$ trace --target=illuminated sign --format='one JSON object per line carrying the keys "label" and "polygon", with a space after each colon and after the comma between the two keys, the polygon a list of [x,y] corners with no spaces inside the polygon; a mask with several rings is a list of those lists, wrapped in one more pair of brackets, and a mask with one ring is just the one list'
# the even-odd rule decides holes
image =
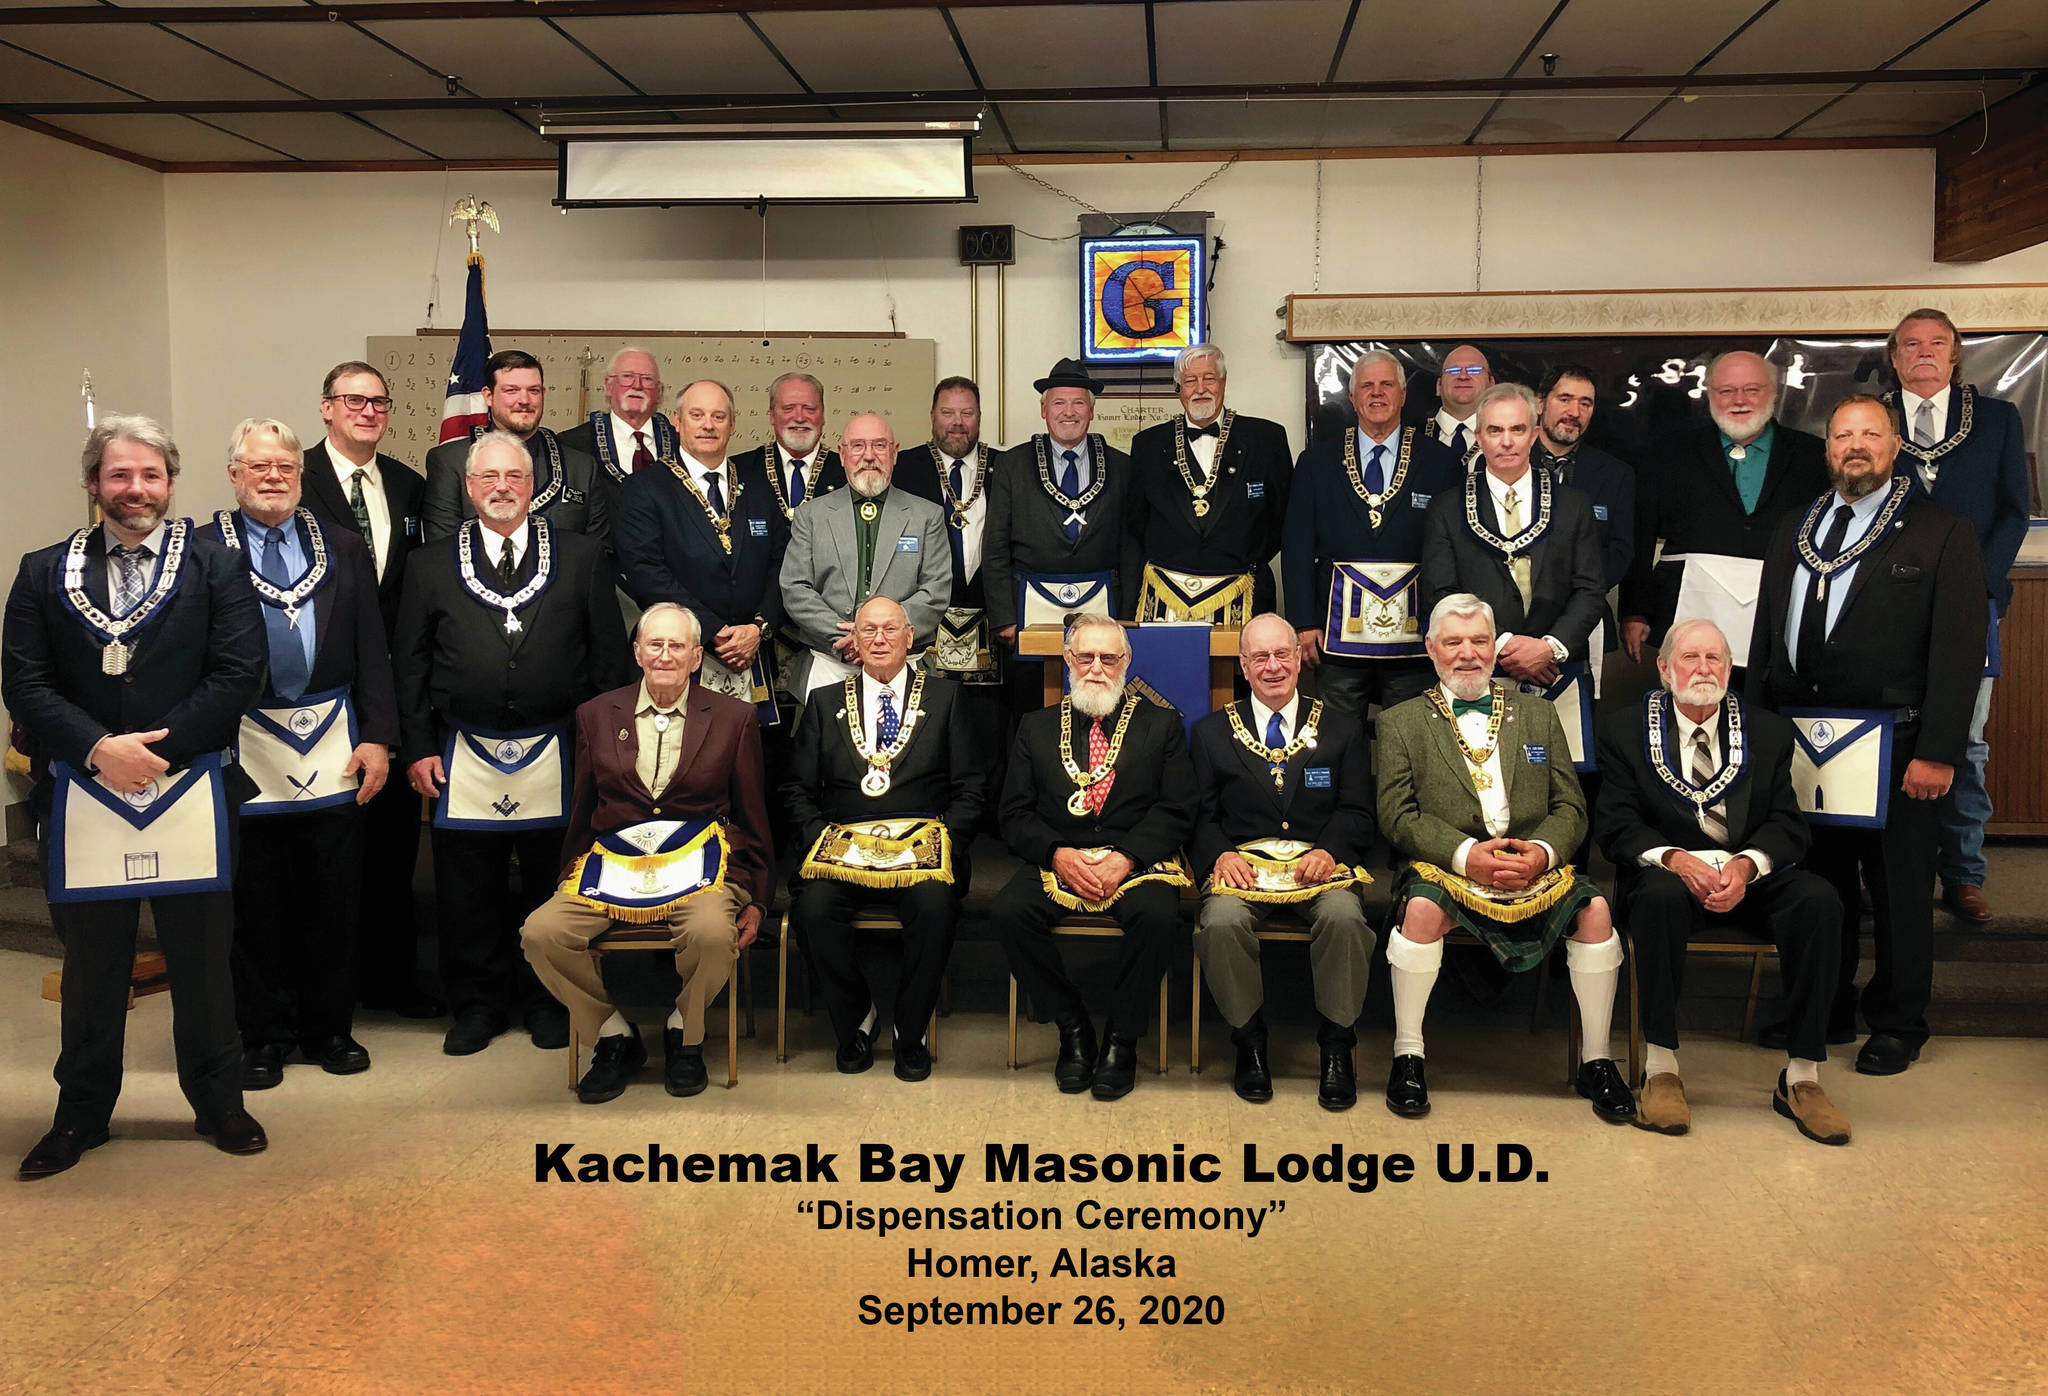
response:
{"label": "illuminated sign", "polygon": [[1107,238],[1082,239],[1082,359],[1098,362],[1170,361],[1183,349],[1201,342],[1205,332],[1204,245],[1202,238]]}

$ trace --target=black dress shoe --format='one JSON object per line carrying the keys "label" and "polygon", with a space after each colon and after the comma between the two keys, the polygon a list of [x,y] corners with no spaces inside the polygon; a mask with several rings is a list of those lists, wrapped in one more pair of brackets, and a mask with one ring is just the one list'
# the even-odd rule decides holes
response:
{"label": "black dress shoe", "polygon": [[1580,1064],[1575,1081],[1577,1093],[1591,1102],[1594,1113],[1605,1121],[1624,1124],[1633,1119],[1635,1112],[1634,1098],[1617,1064],[1610,1059],[1602,1058]]}
{"label": "black dress shoe", "polygon": [[552,1001],[529,1008],[525,1016],[525,1026],[535,1047],[544,1050],[563,1050],[568,1046],[570,1023],[568,1011],[560,1004]]}
{"label": "black dress shoe", "polygon": [[933,1058],[924,1040],[912,1041],[896,1038],[894,1042],[894,1074],[900,1080],[907,1082],[919,1082],[928,1079],[931,1073]]}
{"label": "black dress shoe", "polygon": [[684,1045],[682,1029],[670,1028],[664,1030],[664,1087],[668,1094],[678,1097],[689,1097],[703,1092],[708,1086],[708,1075],[703,1060],[701,1045]]}
{"label": "black dress shoe", "polygon": [[1274,1094],[1269,1062],[1267,1034],[1262,1030],[1244,1030],[1233,1035],[1237,1038],[1233,1088],[1240,1098],[1251,1103],[1268,1103]]}
{"label": "black dress shoe", "polygon": [[467,1011],[458,1015],[444,1036],[443,1050],[446,1055],[471,1055],[484,1050],[496,1036],[506,1031],[508,1025],[501,1015],[489,1012]]}
{"label": "black dress shoe", "polygon": [[195,1122],[195,1132],[211,1138],[216,1148],[228,1154],[247,1155],[263,1152],[267,1147],[267,1137],[261,1125],[245,1111],[237,1110],[212,1122],[203,1120]]}
{"label": "black dress shoe", "polygon": [[1322,1048],[1318,1103],[1328,1111],[1344,1111],[1353,1107],[1357,1099],[1357,1090],[1351,1048],[1325,1044]]}
{"label": "black dress shoe", "polygon": [[1921,1048],[1898,1035],[1890,1033],[1873,1033],[1865,1043],[1855,1061],[1855,1069],[1862,1074],[1883,1076],[1901,1074],[1919,1057]]}
{"label": "black dress shoe", "polygon": [[403,1019],[428,1020],[445,1016],[449,1010],[446,1002],[418,988],[408,986],[394,991],[370,991],[361,995],[360,1002],[364,1008],[390,1012]]}
{"label": "black dress shoe", "polygon": [[1135,1040],[1105,1034],[1092,1078],[1092,1092],[1095,1099],[1105,1101],[1118,1099],[1130,1093],[1135,1086],[1137,1061]]}
{"label": "black dress shoe", "polygon": [[835,1058],[836,1069],[842,1074],[859,1074],[871,1069],[874,1060],[872,1039],[867,1031],[857,1028],[846,1042],[842,1043],[837,1050]]}
{"label": "black dress shoe", "polygon": [[[1757,1037],[1758,1045],[1770,1050],[1785,1051],[1788,1046],[1788,1024],[1782,1021],[1760,1026]],[[1856,1041],[1857,1034],[1853,1022],[1846,1026],[1830,1024],[1825,1039],[1828,1045],[1835,1046],[1847,1045]]]}
{"label": "black dress shoe", "polygon": [[1429,1114],[1430,1106],[1423,1058],[1418,1055],[1399,1055],[1394,1058],[1385,1095],[1386,1104],[1392,1113],[1406,1118],[1419,1118]]}
{"label": "black dress shoe", "polygon": [[49,1130],[20,1163],[17,1176],[24,1182],[50,1176],[69,1169],[77,1163],[85,1152],[106,1143],[110,1136],[105,1128],[90,1132],[71,1127],[62,1127]]}
{"label": "black dress shoe", "polygon": [[1055,1068],[1056,1083],[1062,1093],[1078,1093],[1088,1089],[1094,1076],[1097,1052],[1097,1040],[1091,1023],[1084,1016],[1072,1023],[1059,1023],[1060,1046]]}
{"label": "black dress shoe", "polygon": [[370,1055],[365,1048],[348,1034],[338,1034],[321,1041],[302,1045],[302,1051],[308,1062],[317,1063],[327,1073],[337,1075],[355,1074],[368,1070],[371,1063]]}
{"label": "black dress shoe", "polygon": [[265,1043],[244,1050],[242,1089],[249,1091],[271,1089],[281,1084],[284,1066],[285,1052],[283,1046],[273,1043]]}
{"label": "black dress shoe", "polygon": [[628,1033],[600,1036],[593,1050],[590,1066],[576,1086],[576,1093],[581,1103],[594,1104],[610,1101],[623,1093],[628,1082],[644,1068],[649,1057],[637,1026],[629,1024]]}

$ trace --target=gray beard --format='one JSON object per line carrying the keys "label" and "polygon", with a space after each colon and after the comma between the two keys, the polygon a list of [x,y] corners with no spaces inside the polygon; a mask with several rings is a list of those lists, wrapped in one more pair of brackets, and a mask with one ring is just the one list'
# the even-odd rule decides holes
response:
{"label": "gray beard", "polygon": [[1472,679],[1456,678],[1440,674],[1440,679],[1446,689],[1452,693],[1454,697],[1468,702],[1475,701],[1485,695],[1492,680],[1490,675]]}
{"label": "gray beard", "polygon": [[1673,690],[1674,697],[1679,701],[1692,705],[1704,707],[1720,705],[1727,696],[1727,689],[1724,685],[1714,684],[1706,694],[1701,695],[1695,691],[1696,685],[1688,685],[1685,690]]}
{"label": "gray beard", "polygon": [[1773,420],[1773,412],[1761,413],[1753,428],[1748,430],[1746,435],[1741,433],[1715,409],[1710,408],[1710,416],[1715,426],[1733,442],[1739,445],[1747,446],[1757,440]]}
{"label": "gray beard", "polygon": [[1071,695],[1074,708],[1090,718],[1105,718],[1120,709],[1125,697],[1125,686],[1120,684],[1106,691],[1095,685],[1075,684]]}

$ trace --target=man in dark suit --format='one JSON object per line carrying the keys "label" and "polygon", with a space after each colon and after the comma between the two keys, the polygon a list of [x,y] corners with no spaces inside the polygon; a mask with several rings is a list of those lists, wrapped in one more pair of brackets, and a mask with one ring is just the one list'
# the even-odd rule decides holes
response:
{"label": "man in dark suit", "polygon": [[279,421],[250,418],[235,429],[228,473],[240,508],[218,514],[205,532],[249,558],[249,580],[262,608],[269,676],[264,693],[240,725],[240,763],[260,789],[242,808],[241,843],[235,882],[237,1013],[244,1042],[243,1089],[276,1087],[293,1046],[332,1075],[366,1071],[370,1055],[351,1035],[357,973],[357,926],[363,853],[363,808],[384,785],[399,730],[392,676],[369,554],[358,535],[327,527],[300,505],[302,457],[295,432]]}
{"label": "man in dark suit", "polygon": [[[1595,411],[1597,390],[1591,368],[1569,363],[1553,367],[1545,374],[1537,390],[1540,407],[1532,459],[1536,468],[1549,471],[1555,483],[1580,489],[1590,500],[1602,548],[1604,591],[1619,587],[1634,558],[1636,475],[1630,466],[1599,448],[1582,443]],[[1611,616],[1602,617],[1610,622],[1607,649],[1615,645]]]}
{"label": "man in dark suit", "polygon": [[981,411],[978,387],[971,379],[956,376],[943,379],[935,386],[931,407],[932,435],[930,442],[900,453],[893,478],[897,487],[943,508],[953,565],[952,586],[940,634],[926,660],[929,666],[973,689],[1000,682],[993,632],[987,622],[984,558],[989,506],[990,447],[980,441]]}
{"label": "man in dark suit", "polygon": [[1400,423],[1406,392],[1400,362],[1385,350],[1371,350],[1351,368],[1350,393],[1358,424],[1342,440],[1308,447],[1297,465],[1287,509],[1281,564],[1288,618],[1301,634],[1303,662],[1315,671],[1317,695],[1362,725],[1375,702],[1384,709],[1422,692],[1434,679],[1423,645],[1419,574],[1426,512],[1434,498],[1456,492],[1464,476],[1458,459],[1445,447]]}
{"label": "man in dark suit", "polygon": [[628,477],[678,456],[677,429],[660,411],[664,396],[659,367],[650,352],[631,345],[614,353],[601,380],[608,410],[590,413],[587,420],[559,434],[562,447],[595,458],[614,491],[621,489]]}
{"label": "man in dark suit", "polygon": [[[603,545],[528,513],[534,477],[523,440],[506,433],[487,433],[469,446],[467,486],[477,519],[415,555],[409,569],[394,659],[407,778],[419,794],[438,800],[432,837],[442,976],[456,1017],[442,1044],[448,1055],[475,1054],[508,1027],[508,1012],[521,1011],[536,1047],[567,1046],[568,1016],[545,997],[515,957],[513,931],[553,888],[570,777],[567,724],[578,704],[630,677],[630,654]],[[510,894],[510,867],[517,856],[521,892]]]}
{"label": "man in dark suit", "polygon": [[[24,1180],[62,1172],[105,1141],[121,1081],[130,982],[141,902],[147,895],[169,972],[179,1081],[201,1132],[227,1153],[254,1153],[266,1147],[265,1131],[244,1110],[231,978],[233,806],[251,787],[236,765],[224,765],[218,781],[174,782],[174,773],[216,758],[233,741],[239,720],[263,686],[264,628],[241,558],[199,536],[189,519],[167,519],[180,453],[160,425],[142,416],[107,416],[87,438],[82,483],[105,520],[25,557],[7,603],[0,653],[0,696],[49,770],[31,794],[44,839],[45,887],[100,892],[103,899],[51,899],[51,919],[64,947],[59,1099],[52,1127],[19,1165]],[[161,799],[215,801],[200,833],[180,847],[148,847],[120,839],[125,823],[89,822],[104,791],[141,810]],[[118,895],[144,879],[205,887],[165,894]],[[72,795],[83,813],[74,827],[66,823]]]}
{"label": "man in dark suit", "polygon": [[762,470],[787,522],[804,502],[846,486],[846,477],[839,453],[822,446],[824,389],[821,380],[807,373],[793,372],[780,375],[770,384],[768,414],[772,435],[769,443],[734,456],[735,464],[743,471]]}
{"label": "man in dark suit", "polygon": [[[306,450],[301,475],[301,501],[330,533],[349,532],[362,540],[372,560],[387,651],[395,631],[407,561],[422,542],[423,478],[415,469],[377,449],[389,429],[392,402],[382,372],[364,361],[347,361],[330,370],[324,382],[320,406],[326,436]],[[387,780],[365,807],[357,937],[359,998],[363,1005],[412,1018],[434,1018],[446,1011],[446,1004],[417,987],[417,935],[413,891],[421,818],[420,801],[405,780]]]}
{"label": "man in dark suit", "polygon": [[1240,1098],[1262,1104],[1273,1095],[1257,932],[1271,903],[1294,904],[1310,923],[1310,962],[1318,1012],[1319,1104],[1335,1112],[1355,1105],[1355,1024],[1367,990],[1375,941],[1357,892],[1358,868],[1373,842],[1373,780],[1364,726],[1339,710],[1299,694],[1300,639],[1282,617],[1268,612],[1252,619],[1240,633],[1240,661],[1251,696],[1196,723],[1190,745],[1199,805],[1191,852],[1194,874],[1208,880],[1194,940],[1212,995],[1231,1027],[1237,1056],[1233,1085]]}
{"label": "man in dark suit", "polygon": [[[1029,995],[1036,1015],[1058,1025],[1060,1045],[1054,1073],[1061,1092],[1089,1090],[1100,1100],[1119,1099],[1136,1085],[1136,1051],[1180,924],[1177,888],[1187,885],[1180,852],[1193,828],[1197,795],[1180,715],[1126,689],[1131,648],[1120,624],[1106,617],[1081,616],[1068,625],[1064,646],[1071,692],[1060,704],[1028,713],[1019,724],[1001,799],[1001,826],[1010,848],[1024,863],[991,907],[990,918],[1014,976]],[[1107,911],[1123,931],[1110,987],[1111,1005],[1100,1048],[1081,993],[1062,966],[1051,928],[1061,919],[1079,910]]]}
{"label": "man in dark suit", "polygon": [[[688,681],[703,651],[694,613],[672,602],[655,602],[641,614],[633,648],[643,680],[592,698],[576,712],[576,780],[561,856],[561,887],[526,919],[521,934],[523,952],[544,985],[574,1018],[581,1038],[594,1042],[591,1065],[576,1087],[580,1100],[593,1104],[615,1099],[649,1059],[637,1027],[613,1008],[589,946],[619,919],[664,924],[671,933],[681,989],[664,1031],[664,1087],[674,1097],[694,1096],[709,1084],[702,1058],[705,1011],[756,936],[771,895],[774,857],[760,772],[759,727],[752,707]],[[720,825],[722,862],[704,856],[704,825]],[[631,863],[629,876],[607,875],[611,858]]]}
{"label": "man in dark suit", "polygon": [[1704,381],[1710,422],[1656,449],[1638,477],[1634,554],[1620,597],[1622,645],[1632,660],[1641,661],[1645,644],[1658,645],[1675,617],[1688,558],[1701,557],[1701,568],[1715,567],[1721,559],[1761,559],[1781,520],[1798,513],[1828,488],[1825,454],[1819,438],[1773,420],[1780,392],[1778,369],[1759,354],[1731,350],[1710,362]]}
{"label": "man in dark suit", "polygon": [[1637,705],[1606,712],[1598,730],[1598,761],[1604,777],[1595,812],[1596,836],[1617,870],[1617,902],[1633,942],[1648,1059],[1634,1123],[1645,1129],[1683,1135],[1691,1122],[1678,1063],[1677,1003],[1683,986],[1688,939],[1703,931],[1733,926],[1776,943],[1791,1013],[1787,1064],[1774,1089],[1773,1107],[1817,1143],[1846,1144],[1850,1127],[1819,1085],[1818,1068],[1826,1056],[1827,1017],[1836,979],[1841,904],[1827,881],[1795,866],[1810,844],[1792,780],[1794,730],[1783,717],[1741,702],[1728,689],[1732,667],[1727,640],[1713,621],[1688,617],[1669,627],[1657,663],[1662,684]]}
{"label": "man in dark suit", "polygon": [[426,541],[437,542],[453,535],[460,524],[477,515],[467,490],[465,471],[470,443],[488,432],[503,432],[520,441],[528,454],[533,476],[533,513],[548,519],[558,531],[574,532],[597,539],[609,554],[616,501],[616,485],[591,456],[568,445],[550,429],[542,426],[546,391],[540,361],[522,350],[501,350],[487,359],[483,395],[491,420],[473,429],[468,441],[443,442],[428,452],[425,464],[426,484],[423,514]]}
{"label": "man in dark suit", "polygon": [[[1898,405],[1897,425],[1914,482],[1938,503],[1969,520],[1978,540],[1994,626],[2012,601],[2010,573],[2030,524],[2031,490],[2021,417],[2013,404],[1983,394],[1961,380],[1961,340],[1954,324],[1944,312],[1924,307],[1909,313],[1892,332],[1889,346],[1892,369],[1902,388],[1885,399]],[[1940,805],[1941,838],[1938,867],[1944,905],[1964,920],[1983,924],[1994,915],[1982,889],[1987,870],[1983,852],[1984,825],[1994,813],[1984,779],[1989,750],[1985,737],[1996,665],[1987,663],[1972,711],[1964,760],[1958,765],[1953,786]]]}
{"label": "man in dark suit", "polygon": [[990,510],[984,557],[989,614],[1001,640],[1014,645],[1017,627],[1030,619],[1019,614],[1019,584],[1032,578],[1058,587],[1068,580],[1112,575],[1108,588],[1092,592],[1086,608],[1097,613],[1130,616],[1136,600],[1140,566],[1137,548],[1125,524],[1135,486],[1130,458],[1089,431],[1100,385],[1076,359],[1062,359],[1036,384],[1047,432],[1000,454],[993,463],[989,482]]}
{"label": "man in dark suit", "polygon": [[1478,469],[1481,459],[1477,412],[1480,397],[1496,383],[1487,358],[1481,350],[1470,344],[1459,344],[1445,356],[1437,384],[1438,410],[1421,425],[1424,437],[1449,449],[1468,471]]}
{"label": "man in dark suit", "polygon": [[1499,667],[1517,680],[1548,685],[1566,663],[1589,661],[1589,638],[1605,611],[1604,578],[1597,523],[1586,494],[1530,467],[1540,408],[1532,391],[1517,384],[1500,384],[1483,394],[1476,414],[1485,466],[1467,476],[1461,487],[1438,496],[1428,510],[1422,554],[1421,589],[1426,610],[1453,593],[1476,594],[1491,606],[1500,631],[1495,640]]}
{"label": "man in dark suit", "polygon": [[[1130,452],[1135,483],[1127,519],[1146,570],[1141,581],[1138,620],[1205,620],[1239,627],[1252,616],[1273,609],[1275,588],[1271,562],[1280,546],[1292,474],[1292,458],[1284,426],[1224,408],[1227,368],[1222,350],[1213,344],[1199,344],[1182,351],[1175,361],[1175,380],[1184,415],[1136,434]],[[1248,590],[1237,582],[1249,577]]]}
{"label": "man in dark suit", "polygon": [[[891,908],[903,924],[903,966],[892,1016],[894,1072],[901,1081],[924,1081],[932,1070],[926,1028],[938,1000],[962,899],[971,880],[970,843],[987,797],[988,752],[955,683],[907,668],[913,633],[907,614],[895,600],[877,594],[855,612],[859,673],[807,704],[797,726],[792,777],[782,790],[808,854],[794,886],[790,924],[818,972],[838,1045],[836,1065],[843,1074],[865,1072],[872,1064],[878,1016],[871,989],[855,958],[855,911],[876,904]],[[891,830],[887,849],[871,842],[876,822],[912,816],[938,820],[947,845],[943,854],[912,844],[918,856],[906,868],[895,840],[912,835],[908,829]],[[830,826],[845,831],[852,847],[837,854],[820,842]]]}
{"label": "man in dark suit", "polygon": [[1782,525],[1766,557],[1750,652],[1747,695],[1765,706],[1877,711],[1896,715],[1888,780],[1893,793],[1882,829],[1817,825],[1808,866],[1832,883],[1843,906],[1838,980],[1828,1025],[1829,1042],[1853,1041],[1857,1002],[1853,984],[1859,953],[1859,871],[1873,898],[1876,969],[1860,1000],[1871,1034],[1855,1062],[1859,1072],[1889,1076],[1907,1070],[1929,1035],[1925,1016],[1932,982],[1932,899],[1938,839],[1938,804],[1964,755],[1985,645],[1987,614],[1981,556],[1969,522],[1932,502],[1892,470],[1900,445],[1888,406],[1873,396],[1851,395],[1829,417],[1827,451],[1834,491]]}

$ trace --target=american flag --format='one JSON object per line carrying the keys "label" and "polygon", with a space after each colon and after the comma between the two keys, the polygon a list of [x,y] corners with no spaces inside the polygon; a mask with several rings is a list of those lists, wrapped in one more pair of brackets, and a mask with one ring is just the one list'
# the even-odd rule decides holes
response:
{"label": "american flag", "polygon": [[464,318],[451,367],[438,441],[467,440],[473,428],[488,422],[488,413],[482,394],[485,384],[485,365],[491,354],[483,287],[483,257],[473,252],[467,259],[467,281]]}

